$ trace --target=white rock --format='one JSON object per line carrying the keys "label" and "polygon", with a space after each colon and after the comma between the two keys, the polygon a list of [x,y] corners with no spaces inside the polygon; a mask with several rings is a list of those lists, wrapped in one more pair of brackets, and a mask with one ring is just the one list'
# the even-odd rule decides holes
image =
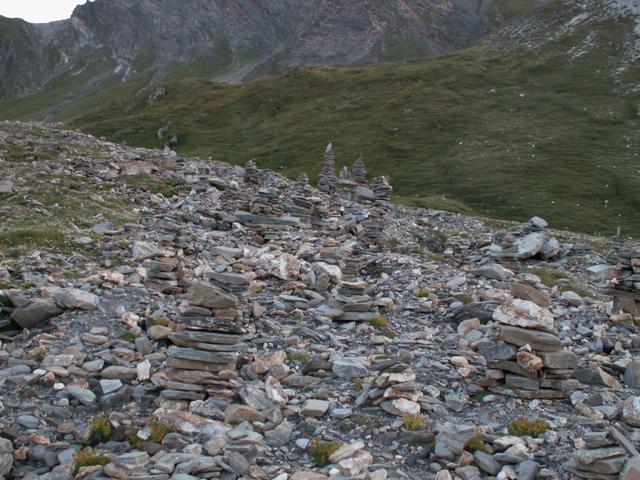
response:
{"label": "white rock", "polygon": [[497,308],[493,315],[493,320],[504,324],[526,328],[541,329],[551,331],[554,327],[554,318],[552,314],[549,310],[529,301],[520,299],[513,299]]}

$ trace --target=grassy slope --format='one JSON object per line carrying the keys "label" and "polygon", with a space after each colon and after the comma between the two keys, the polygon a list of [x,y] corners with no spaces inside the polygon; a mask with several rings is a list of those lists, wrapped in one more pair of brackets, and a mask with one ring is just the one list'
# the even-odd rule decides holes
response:
{"label": "grassy slope", "polygon": [[[169,120],[181,139],[177,151],[237,163],[256,157],[259,165],[295,176],[304,170],[315,175],[320,168],[324,143],[335,142],[339,164],[350,163],[362,153],[372,174],[390,173],[399,198],[410,203],[468,211],[507,219],[524,220],[535,214],[546,217],[554,227],[610,234],[619,223],[636,236],[640,235],[640,193],[638,159],[639,95],[620,94],[610,75],[620,55],[618,49],[627,30],[614,23],[599,25],[598,48],[572,63],[566,52],[585,38],[580,31],[549,44],[537,56],[528,51],[511,51],[508,55],[479,47],[428,61],[383,64],[355,69],[320,68],[296,71],[277,78],[264,78],[242,86],[222,86],[174,75],[167,82],[167,94],[152,107],[145,105],[146,95],[111,95],[111,104],[100,111],[98,103],[84,117],[76,117],[72,125],[134,145],[161,146],[155,134]],[[638,75],[637,67],[626,75]]]}

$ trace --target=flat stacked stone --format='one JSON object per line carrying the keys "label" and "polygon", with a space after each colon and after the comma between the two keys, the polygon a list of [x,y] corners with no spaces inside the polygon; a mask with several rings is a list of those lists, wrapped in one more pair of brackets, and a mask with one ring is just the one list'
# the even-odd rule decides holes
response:
{"label": "flat stacked stone", "polygon": [[182,308],[181,315],[178,320],[179,328],[168,337],[172,344],[167,351],[166,372],[167,381],[160,396],[166,400],[203,400],[208,397],[212,397],[223,400],[230,400],[235,396],[234,390],[242,385],[235,380],[236,365],[239,354],[247,350],[247,345],[241,340],[244,331],[237,321],[240,315],[238,298],[210,283],[198,282],[192,286],[187,295],[189,305]]}
{"label": "flat stacked stone", "polygon": [[390,198],[393,188],[389,183],[387,177],[375,177],[373,187],[374,198],[375,200],[374,205],[388,212],[391,208],[391,202]]}
{"label": "flat stacked stone", "polygon": [[284,215],[284,208],[281,196],[275,189],[269,188],[261,188],[252,199],[249,212],[241,211],[236,211],[236,220],[240,223],[253,230],[265,241],[286,241],[289,236],[289,231],[291,227],[300,225],[300,218]]}
{"label": "flat stacked stone", "polygon": [[142,264],[146,271],[146,278],[145,285],[147,288],[165,293],[181,293],[183,290],[179,283],[179,274],[180,262],[178,257],[170,257],[160,256],[155,258],[144,260]]}
{"label": "flat stacked stone", "polygon": [[565,398],[568,391],[574,390],[580,387],[580,382],[572,378],[577,368],[577,358],[574,353],[563,348],[562,342],[555,334],[550,332],[553,328],[553,316],[547,309],[525,300],[513,299],[498,307],[493,316],[493,320],[501,324],[499,340],[480,343],[478,347],[479,353],[484,356],[487,363],[488,371],[485,378],[475,383],[480,386],[489,388],[492,392],[504,395],[528,399],[554,399]]}
{"label": "flat stacked stone", "polygon": [[252,188],[257,189],[262,188],[262,181],[255,163],[252,159],[245,165],[244,178],[244,182]]}
{"label": "flat stacked stone", "polygon": [[[615,310],[630,314],[636,319],[640,319],[640,250],[635,250],[625,249],[624,244],[619,240],[614,245],[614,261],[618,263],[611,270],[608,279],[604,287],[604,293],[608,294],[614,297],[614,306]],[[620,234],[616,238],[620,239]]]}
{"label": "flat stacked stone", "polygon": [[619,446],[615,440],[607,430],[585,432],[581,437],[584,442],[584,447],[576,452],[576,456],[564,464],[564,468],[577,478],[583,479],[616,480],[623,477],[619,476],[629,458],[625,449]]}
{"label": "flat stacked stone", "polygon": [[310,222],[314,212],[315,206],[321,202],[321,199],[313,196],[313,190],[309,183],[308,175],[304,173],[299,176],[294,185],[292,194],[290,195],[286,210],[289,214],[302,220],[307,224]]}
{"label": "flat stacked stone", "polygon": [[220,287],[224,290],[232,293],[238,296],[240,296],[246,293],[252,280],[254,279],[254,275],[251,273],[223,272],[215,272],[208,275],[212,283]]}
{"label": "flat stacked stone", "polygon": [[367,177],[367,172],[364,161],[363,157],[358,157],[355,161],[352,168],[351,174],[351,178],[356,184],[361,185],[367,185],[366,175]]}
{"label": "flat stacked stone", "polygon": [[335,295],[327,304],[336,311],[333,320],[341,322],[367,322],[379,315],[379,310],[373,298],[365,292],[369,289],[369,284],[362,280],[356,280],[352,281],[344,281],[340,283],[339,294]]}
{"label": "flat stacked stone", "polygon": [[401,417],[408,415],[419,415],[422,409],[421,404],[424,397],[423,391],[424,384],[416,382],[416,375],[403,360],[402,355],[386,361],[380,362],[373,367],[380,371],[378,375],[367,390],[358,398],[357,403],[362,403],[366,402],[379,407],[389,414]]}
{"label": "flat stacked stone", "polygon": [[372,243],[380,244],[384,243],[385,237],[385,210],[374,206],[371,210],[367,219],[364,223],[364,236]]}
{"label": "flat stacked stone", "polygon": [[359,277],[362,264],[361,260],[355,256],[351,256],[343,259],[343,269],[342,267],[343,278],[346,280],[351,280],[355,279]]}
{"label": "flat stacked stone", "polygon": [[323,168],[319,174],[317,188],[322,192],[329,194],[334,194],[336,191],[336,174],[335,157],[332,144],[331,143],[327,145],[325,152]]}

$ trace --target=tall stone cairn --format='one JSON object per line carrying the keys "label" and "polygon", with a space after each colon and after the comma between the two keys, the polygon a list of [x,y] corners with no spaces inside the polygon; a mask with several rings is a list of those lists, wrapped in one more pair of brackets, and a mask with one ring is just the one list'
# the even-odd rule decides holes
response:
{"label": "tall stone cairn", "polygon": [[393,190],[392,186],[389,183],[387,177],[376,177],[374,181],[373,188],[374,195],[375,199],[375,206],[383,209],[388,211],[390,208],[390,195]]}
{"label": "tall stone cairn", "polygon": [[367,185],[366,175],[367,177],[367,172],[364,161],[363,157],[358,157],[353,164],[351,177],[354,182],[360,185]]}
{"label": "tall stone cairn", "polygon": [[334,194],[336,190],[336,176],[335,157],[332,144],[331,143],[327,145],[325,152],[325,157],[323,167],[319,175],[317,187],[321,191],[328,194]]}
{"label": "tall stone cairn", "polygon": [[259,175],[259,173],[255,163],[253,160],[250,160],[245,166],[244,182],[248,185],[255,189],[258,189],[262,187],[262,181]]}

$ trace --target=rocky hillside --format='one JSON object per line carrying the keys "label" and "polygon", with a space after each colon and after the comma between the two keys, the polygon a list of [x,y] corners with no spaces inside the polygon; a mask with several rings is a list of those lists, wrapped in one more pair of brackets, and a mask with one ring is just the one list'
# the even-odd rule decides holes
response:
{"label": "rocky hillside", "polygon": [[[349,164],[362,154],[374,174],[390,173],[398,201],[521,221],[538,213],[560,228],[609,235],[620,225],[635,236],[640,235],[640,176],[638,171],[640,63],[634,56],[637,20],[627,8],[613,9],[611,2],[593,1],[587,2],[554,2],[516,20],[475,47],[434,59],[351,68],[319,68],[293,71],[276,78],[265,78],[237,86],[223,86],[192,78],[183,71],[145,88],[148,80],[134,77],[78,99],[75,81],[84,82],[90,77],[66,77],[39,94],[0,105],[0,113],[10,118],[55,118],[72,121],[76,127],[134,145],[161,148],[168,144],[179,152],[241,164],[254,157],[260,167],[270,168],[294,178],[303,171],[318,172],[318,146],[333,140],[340,161]],[[389,173],[389,162],[397,166]]]}
{"label": "rocky hillside", "polygon": [[[185,64],[191,72],[223,81],[236,82],[265,73],[278,73],[294,67],[328,64],[339,65],[372,63],[377,61],[422,56],[432,56],[471,45],[514,10],[494,0],[387,0],[342,2],[329,0],[184,0],[178,5],[170,0],[96,0],[77,7],[70,20],[48,25],[31,25],[19,20],[0,19],[0,72],[13,72],[0,78],[0,100],[36,92],[48,82],[66,73],[73,77],[89,73],[79,84],[81,91],[91,91],[117,78],[125,81],[133,76],[158,78]],[[526,0],[524,4],[535,4],[538,0]]]}
{"label": "rocky hillside", "polygon": [[337,179],[333,148],[326,150],[316,190],[303,175],[295,183],[249,162],[245,168],[154,150],[125,147],[51,125],[2,122],[0,134],[0,477],[39,479],[132,478],[191,480],[199,478],[304,480],[467,479],[638,479],[640,361],[636,358],[640,343],[640,254],[619,238],[614,242],[550,230],[543,218],[497,227],[469,217],[432,210],[403,208],[388,202],[392,187],[383,177],[371,178],[361,160]]}

